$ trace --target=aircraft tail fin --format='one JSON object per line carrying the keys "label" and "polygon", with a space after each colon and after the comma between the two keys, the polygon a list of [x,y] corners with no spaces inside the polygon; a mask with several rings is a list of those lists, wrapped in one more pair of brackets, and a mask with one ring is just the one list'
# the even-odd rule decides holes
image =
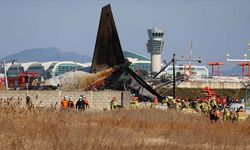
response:
{"label": "aircraft tail fin", "polygon": [[92,61],[91,72],[95,72],[103,70],[112,67],[116,65],[123,64],[125,63],[125,61],[120,42],[118,35],[110,5],[107,5],[102,8],[102,10],[99,25],[96,41],[95,48]]}

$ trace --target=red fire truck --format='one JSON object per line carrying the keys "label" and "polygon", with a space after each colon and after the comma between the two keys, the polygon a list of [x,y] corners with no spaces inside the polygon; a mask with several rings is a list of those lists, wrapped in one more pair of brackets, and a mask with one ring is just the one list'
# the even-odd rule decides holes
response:
{"label": "red fire truck", "polygon": [[40,85],[39,78],[40,77],[38,73],[30,72],[21,72],[23,73],[19,73],[17,77],[8,77],[8,84],[10,89],[28,89],[29,87],[38,86]]}

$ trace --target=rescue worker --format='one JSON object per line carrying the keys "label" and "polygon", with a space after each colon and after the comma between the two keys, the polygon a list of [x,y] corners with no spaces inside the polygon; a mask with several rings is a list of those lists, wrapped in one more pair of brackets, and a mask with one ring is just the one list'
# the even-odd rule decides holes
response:
{"label": "rescue worker", "polygon": [[153,103],[151,103],[151,108],[155,108],[158,104],[158,98],[155,96],[153,100]]}
{"label": "rescue worker", "polygon": [[117,109],[118,107],[116,103],[117,99],[116,97],[113,97],[110,103],[110,109],[113,110]]}
{"label": "rescue worker", "polygon": [[195,108],[196,111],[198,112],[202,112],[201,107],[202,107],[202,103],[200,102],[198,103],[197,104]]}
{"label": "rescue worker", "polygon": [[168,106],[168,98],[166,98],[162,100],[162,105],[164,106]]}
{"label": "rescue worker", "polygon": [[189,108],[189,103],[187,98],[186,98],[181,101],[181,105],[182,109],[185,108]]}
{"label": "rescue worker", "polygon": [[203,101],[202,104],[202,112],[204,113],[208,113],[209,111],[209,106],[207,102],[205,101]]}
{"label": "rescue worker", "polygon": [[130,103],[130,108],[133,109],[139,109],[139,104],[138,100],[139,100],[137,96],[134,95],[133,99]]}
{"label": "rescue worker", "polygon": [[197,104],[198,106],[198,108],[199,112],[206,113],[210,112],[209,111],[209,109],[208,105],[205,101],[201,101]]}
{"label": "rescue worker", "polygon": [[86,96],[83,96],[84,106],[84,110],[89,109],[90,109],[90,105],[88,99],[87,100]]}
{"label": "rescue worker", "polygon": [[68,102],[68,108],[73,109],[74,107],[74,103],[71,99],[73,98],[70,96]]}
{"label": "rescue worker", "polygon": [[217,97],[213,96],[210,101],[210,108],[214,108],[214,107],[218,108],[216,100],[216,98]]}
{"label": "rescue worker", "polygon": [[34,108],[34,106],[29,96],[27,96],[26,99],[26,105],[29,111],[30,110]]}
{"label": "rescue worker", "polygon": [[217,107],[214,111],[215,121],[216,123],[220,118],[220,112],[218,108]]}
{"label": "rescue worker", "polygon": [[211,124],[217,122],[218,121],[220,117],[220,113],[218,107],[214,106],[210,112],[210,120]]}
{"label": "rescue worker", "polygon": [[226,98],[224,96],[221,101],[223,107],[224,106],[225,106],[227,102]]}
{"label": "rescue worker", "polygon": [[175,108],[176,110],[180,110],[181,106],[181,100],[177,97],[176,96],[175,103]]}
{"label": "rescue worker", "polygon": [[223,116],[223,121],[224,121],[228,120],[230,116],[230,112],[228,108],[229,107],[224,107]]}
{"label": "rescue worker", "polygon": [[174,100],[172,96],[169,96],[168,99],[168,103],[167,101],[168,107],[173,108],[175,107]]}
{"label": "rescue worker", "polygon": [[83,110],[84,108],[84,103],[83,98],[84,97],[80,96],[76,104],[76,109],[79,110]]}
{"label": "rescue worker", "polygon": [[61,108],[63,109],[67,109],[68,107],[68,99],[67,101],[68,97],[66,96],[64,96],[64,98],[61,102]]}

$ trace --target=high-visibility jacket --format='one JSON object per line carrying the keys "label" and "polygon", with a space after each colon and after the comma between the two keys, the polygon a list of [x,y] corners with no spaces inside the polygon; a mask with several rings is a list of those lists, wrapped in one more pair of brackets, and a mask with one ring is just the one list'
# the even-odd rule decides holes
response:
{"label": "high-visibility jacket", "polygon": [[112,100],[110,103],[110,109],[113,110],[117,108],[117,103],[116,105],[115,101]]}
{"label": "high-visibility jacket", "polygon": [[217,108],[217,103],[215,99],[212,99],[210,102],[210,106],[212,110],[215,105]]}
{"label": "high-visibility jacket", "polygon": [[61,101],[61,105],[63,109],[67,109],[68,107],[68,101],[64,99],[64,100]]}
{"label": "high-visibility jacket", "polygon": [[84,99],[85,106],[84,106],[86,110],[87,108],[90,109],[90,105],[88,100],[86,99]]}
{"label": "high-visibility jacket", "polygon": [[133,109],[138,109],[139,108],[139,104],[138,101],[131,101],[130,104],[130,108]]}

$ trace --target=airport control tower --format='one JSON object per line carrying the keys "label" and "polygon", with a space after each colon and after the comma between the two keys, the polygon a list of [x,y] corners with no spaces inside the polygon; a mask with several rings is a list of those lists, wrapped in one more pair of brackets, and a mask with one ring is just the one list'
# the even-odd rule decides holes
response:
{"label": "airport control tower", "polygon": [[164,40],[163,39],[164,34],[162,29],[156,28],[151,28],[153,29],[148,29],[149,41],[148,39],[147,48],[148,52],[151,53],[151,72],[153,76],[155,74],[161,70],[161,53],[163,49]]}

